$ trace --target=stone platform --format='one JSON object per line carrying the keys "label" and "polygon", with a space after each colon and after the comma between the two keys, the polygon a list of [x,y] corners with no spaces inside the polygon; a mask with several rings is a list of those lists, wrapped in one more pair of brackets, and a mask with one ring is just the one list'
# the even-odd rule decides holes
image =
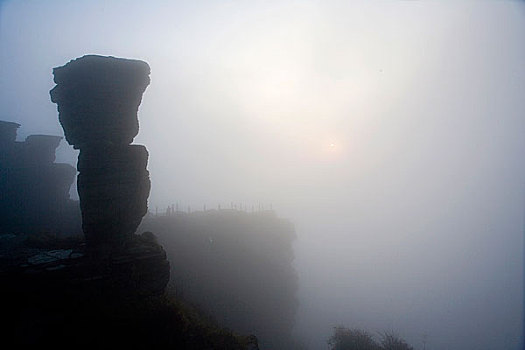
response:
{"label": "stone platform", "polygon": [[104,257],[95,257],[86,252],[85,244],[49,249],[29,247],[20,245],[7,256],[2,256],[0,271],[2,286],[0,293],[0,304],[4,318],[9,324],[1,330],[2,339],[16,343],[21,341],[25,344],[48,344],[62,339],[76,338],[75,332],[104,334],[102,328],[113,327],[115,320],[107,321],[108,317],[118,316],[120,321],[125,323],[137,305],[148,305],[148,301],[162,298],[169,279],[170,266],[163,248],[151,239],[151,234],[135,235],[131,246],[116,255]]}
{"label": "stone platform", "polygon": [[120,299],[161,295],[164,291],[169,279],[169,265],[164,249],[150,238],[147,234],[135,235],[130,246],[118,253],[108,256],[94,256],[87,253],[84,244],[79,245],[64,249],[21,248],[9,257],[9,262],[0,268],[0,277],[4,283],[4,291],[10,291],[16,294],[27,294],[32,299],[46,297],[49,301],[57,297],[62,298],[81,299],[101,296]]}

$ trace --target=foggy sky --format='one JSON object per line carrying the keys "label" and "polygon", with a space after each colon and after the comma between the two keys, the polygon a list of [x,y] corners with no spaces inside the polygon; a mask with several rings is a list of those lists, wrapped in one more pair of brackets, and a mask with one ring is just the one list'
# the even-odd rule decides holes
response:
{"label": "foggy sky", "polygon": [[[417,349],[442,349],[519,349],[523,338],[523,232],[525,193],[525,8],[523,2],[399,1],[356,2],[318,1],[188,1],[0,1],[0,120],[20,122],[19,139],[33,133],[63,135],[55,105],[50,101],[49,90],[54,86],[51,69],[88,53],[145,60],[151,67],[151,85],[147,88],[139,112],[140,131],[134,142],[148,146],[152,189],[149,201],[150,211],[175,203],[196,208],[235,204],[272,206],[280,215],[294,221],[298,235],[295,250],[300,287],[296,333],[310,349],[324,349],[333,326],[342,325],[375,331],[394,330]],[[76,153],[63,140],[57,160],[76,164]]]}

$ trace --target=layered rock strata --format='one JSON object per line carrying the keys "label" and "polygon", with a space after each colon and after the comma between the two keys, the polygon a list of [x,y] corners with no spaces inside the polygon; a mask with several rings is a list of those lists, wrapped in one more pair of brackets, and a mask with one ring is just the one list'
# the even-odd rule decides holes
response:
{"label": "layered rock strata", "polygon": [[[80,150],[77,167],[79,172],[77,185],[82,215],[82,228],[85,240],[72,241],[58,240],[20,240],[18,235],[0,235],[0,277],[6,287],[0,291],[1,308],[9,321],[7,343],[39,345],[60,344],[62,339],[75,340],[96,339],[94,346],[107,345],[107,335],[120,345],[123,336],[134,333],[125,327],[138,316],[140,328],[149,327],[149,322],[140,320],[140,310],[162,299],[169,277],[170,266],[163,248],[158,244],[153,233],[134,234],[147,210],[150,182],[147,167],[148,153],[144,146],[131,144],[138,131],[137,111],[144,91],[149,82],[149,67],[145,62],[98,56],[84,56],[54,70],[56,87],[51,90],[51,100],[58,104],[59,117],[68,143]],[[54,158],[54,150],[61,137],[30,136],[22,147],[15,142],[17,123],[0,123],[0,166],[9,165],[9,172],[3,173],[1,179],[11,179],[14,170],[23,159],[40,168]],[[55,195],[65,195],[74,178],[75,170],[70,165],[67,186],[55,186]],[[144,333],[142,338],[148,346],[156,341],[157,329],[151,326],[151,332]],[[114,314],[113,310],[121,310],[117,317],[104,323],[105,316]],[[38,186],[24,188],[27,193],[39,193]],[[58,179],[66,175],[66,170],[51,175]],[[1,180],[0,191],[3,200],[5,183]],[[113,331],[122,328],[121,334]],[[4,249],[7,245],[14,249]]]}
{"label": "layered rock strata", "polygon": [[147,211],[147,200],[150,189],[150,182],[147,167],[148,153],[144,146],[131,144],[138,131],[138,123],[137,112],[144,92],[150,81],[149,77],[150,69],[147,63],[141,61],[92,55],[87,55],[72,61],[61,67],[54,68],[53,72],[56,85],[50,92],[52,101],[58,104],[59,117],[67,142],[80,150],[77,167],[79,172],[77,184],[82,213],[82,226],[88,248],[95,252],[118,252],[124,250],[132,241],[134,233]]}

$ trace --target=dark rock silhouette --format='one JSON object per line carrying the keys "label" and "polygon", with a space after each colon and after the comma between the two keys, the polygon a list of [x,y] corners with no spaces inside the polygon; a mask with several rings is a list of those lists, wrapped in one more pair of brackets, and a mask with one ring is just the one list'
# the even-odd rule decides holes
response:
{"label": "dark rock silhouette", "polygon": [[80,151],[77,168],[80,173],[77,184],[82,212],[82,225],[88,247],[93,251],[99,253],[122,250],[132,241],[133,235],[147,211],[147,200],[150,189],[149,173],[146,168],[148,157],[146,147],[139,145],[129,145],[138,132],[137,111],[142,99],[142,95],[150,81],[149,77],[150,67],[143,61],[89,55],[71,61],[62,67],[54,68],[53,72],[56,85],[50,92],[52,101],[58,104],[59,118],[67,141]]}
{"label": "dark rock silhouette", "polygon": [[[77,166],[79,172],[77,185],[82,215],[83,240],[67,241],[38,239],[21,241],[21,235],[0,235],[0,278],[4,283],[0,291],[0,308],[8,322],[2,334],[2,343],[9,345],[60,345],[103,348],[147,348],[165,346],[181,349],[257,349],[257,338],[239,336],[208,322],[165,294],[170,275],[170,266],[165,252],[150,231],[137,236],[135,232],[147,210],[150,181],[147,168],[148,154],[144,146],[130,144],[138,132],[137,111],[144,91],[149,82],[149,65],[140,61],[89,55],[70,62],[53,70],[57,86],[50,91],[52,101],[58,104],[59,117],[67,142],[80,150]],[[0,126],[0,163],[2,171],[1,191],[10,190],[7,196],[9,201],[2,209],[20,204],[19,193],[11,189],[21,189],[48,199],[63,198],[68,192],[75,175],[74,167],[54,164],[54,152],[61,138],[41,135],[32,135],[23,143],[15,142],[17,123],[2,122]],[[55,186],[45,192],[22,170],[28,164],[37,169],[50,169],[37,176],[53,177]],[[21,222],[28,214],[25,209],[17,212]],[[2,249],[6,242],[17,249]]]}
{"label": "dark rock silhouette", "polygon": [[144,92],[150,81],[149,77],[150,71],[148,64],[142,61],[92,55],[87,55],[69,62],[65,66],[53,68],[54,81],[57,85],[50,91],[52,101],[58,104],[59,119],[64,129],[66,140],[77,149],[91,148],[97,145],[107,144],[124,146],[130,144],[138,133],[139,127],[137,113]]}
{"label": "dark rock silhouette", "polygon": [[0,123],[0,143],[3,147],[5,143],[6,144],[14,143],[16,141],[17,131],[17,130],[20,126],[20,124],[12,122],[2,121]]}
{"label": "dark rock silhouette", "polygon": [[29,135],[24,142],[16,142],[17,129],[21,126],[12,122],[0,121],[0,194],[0,233],[21,234],[34,234],[49,233],[57,235],[69,235],[78,233],[80,229],[80,216],[78,202],[70,199],[69,193],[76,171],[71,165],[55,163],[55,151],[62,139],[60,136],[42,135]]}
{"label": "dark rock silhouette", "polygon": [[[149,83],[150,68],[144,61],[89,55],[71,61],[65,65],[53,69],[54,79],[57,85],[50,91],[51,100],[58,104],[59,118],[68,142],[80,151],[77,166],[79,172],[77,184],[82,215],[82,228],[85,238],[86,249],[81,252],[88,258],[71,264],[71,269],[88,281],[84,291],[94,286],[107,294],[122,298],[162,294],[169,280],[169,265],[163,248],[153,241],[144,239],[134,234],[143,217],[147,212],[147,200],[150,190],[150,181],[147,167],[148,153],[143,145],[129,145],[138,132],[137,111],[144,91]],[[93,282],[88,276],[95,276],[99,282]],[[65,261],[59,261],[60,265],[69,266]]]}

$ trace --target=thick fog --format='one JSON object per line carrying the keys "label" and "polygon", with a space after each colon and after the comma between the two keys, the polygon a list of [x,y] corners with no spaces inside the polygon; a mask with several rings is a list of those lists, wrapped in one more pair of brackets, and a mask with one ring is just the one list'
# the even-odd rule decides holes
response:
{"label": "thick fog", "polygon": [[[145,60],[151,67],[151,81],[139,110],[140,131],[134,142],[148,146],[152,189],[149,199],[150,211],[161,211],[173,203],[197,209],[216,206],[271,207],[296,225],[295,264],[299,277],[299,307],[294,334],[310,349],[324,349],[334,326],[358,327],[372,332],[393,330],[418,349],[520,349],[523,338],[523,246],[525,199],[525,6],[524,2],[340,1],[187,1],[3,1],[0,6],[0,119],[20,123],[19,140],[30,134],[62,135],[55,104],[50,102],[49,91],[53,86],[52,68],[89,53]],[[76,153],[63,140],[57,160],[76,164]]]}

